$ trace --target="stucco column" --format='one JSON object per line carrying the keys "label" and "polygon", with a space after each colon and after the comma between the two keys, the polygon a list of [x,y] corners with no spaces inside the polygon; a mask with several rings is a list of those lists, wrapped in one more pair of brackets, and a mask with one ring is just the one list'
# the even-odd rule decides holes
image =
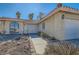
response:
{"label": "stucco column", "polygon": [[10,22],[9,21],[5,21],[5,27],[4,31],[5,29],[5,34],[10,34],[9,26]]}
{"label": "stucco column", "polygon": [[25,24],[24,27],[24,33],[27,34],[27,24]]}
{"label": "stucco column", "polygon": [[22,34],[23,34],[23,22],[18,22],[19,24],[19,33]]}

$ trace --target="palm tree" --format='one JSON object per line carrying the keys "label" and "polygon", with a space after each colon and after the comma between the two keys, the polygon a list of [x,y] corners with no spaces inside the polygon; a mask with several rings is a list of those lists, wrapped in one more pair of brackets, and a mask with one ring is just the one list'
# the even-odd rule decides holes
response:
{"label": "palm tree", "polygon": [[17,18],[20,19],[20,16],[21,14],[18,10],[16,13]]}
{"label": "palm tree", "polygon": [[33,15],[35,14],[31,13],[27,16],[29,16],[29,20],[33,20]]}
{"label": "palm tree", "polygon": [[40,20],[46,15],[44,13],[40,12],[38,17]]}

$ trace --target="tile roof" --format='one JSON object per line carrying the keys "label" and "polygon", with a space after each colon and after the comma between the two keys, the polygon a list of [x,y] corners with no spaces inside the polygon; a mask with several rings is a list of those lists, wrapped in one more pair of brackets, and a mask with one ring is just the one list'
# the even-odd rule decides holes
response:
{"label": "tile roof", "polygon": [[29,24],[37,24],[38,22],[38,20],[34,20],[32,21],[23,19],[11,18],[2,17],[1,16],[0,21],[18,21],[23,22]]}
{"label": "tile roof", "polygon": [[60,11],[62,12],[66,12],[70,13],[77,14],[79,15],[79,10],[77,9],[65,6],[63,6],[59,8],[56,8],[53,10],[46,16],[41,19],[39,23],[45,20],[49,17]]}

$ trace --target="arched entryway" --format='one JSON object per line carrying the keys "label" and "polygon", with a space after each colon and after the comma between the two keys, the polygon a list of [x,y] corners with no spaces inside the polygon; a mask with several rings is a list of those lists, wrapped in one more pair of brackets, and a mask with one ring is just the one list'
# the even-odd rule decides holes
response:
{"label": "arched entryway", "polygon": [[14,21],[13,20],[10,24],[10,28],[9,26],[10,30],[10,34],[19,34],[19,23]]}

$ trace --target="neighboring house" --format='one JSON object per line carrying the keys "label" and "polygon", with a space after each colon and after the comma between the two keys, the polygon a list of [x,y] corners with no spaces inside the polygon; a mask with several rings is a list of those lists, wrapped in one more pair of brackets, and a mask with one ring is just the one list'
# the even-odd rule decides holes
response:
{"label": "neighboring house", "polygon": [[49,35],[49,36],[54,37],[57,39],[61,40],[68,39],[79,39],[79,10],[77,10],[73,8],[62,6],[63,5],[59,3],[55,9],[46,16],[42,18],[42,19],[38,21],[30,20],[24,20],[17,18],[19,17],[15,18],[0,18],[0,33],[11,34],[16,33],[17,35],[17,33],[21,34],[25,33],[25,34],[29,33],[33,34],[38,32],[41,31],[39,32],[44,32]]}

